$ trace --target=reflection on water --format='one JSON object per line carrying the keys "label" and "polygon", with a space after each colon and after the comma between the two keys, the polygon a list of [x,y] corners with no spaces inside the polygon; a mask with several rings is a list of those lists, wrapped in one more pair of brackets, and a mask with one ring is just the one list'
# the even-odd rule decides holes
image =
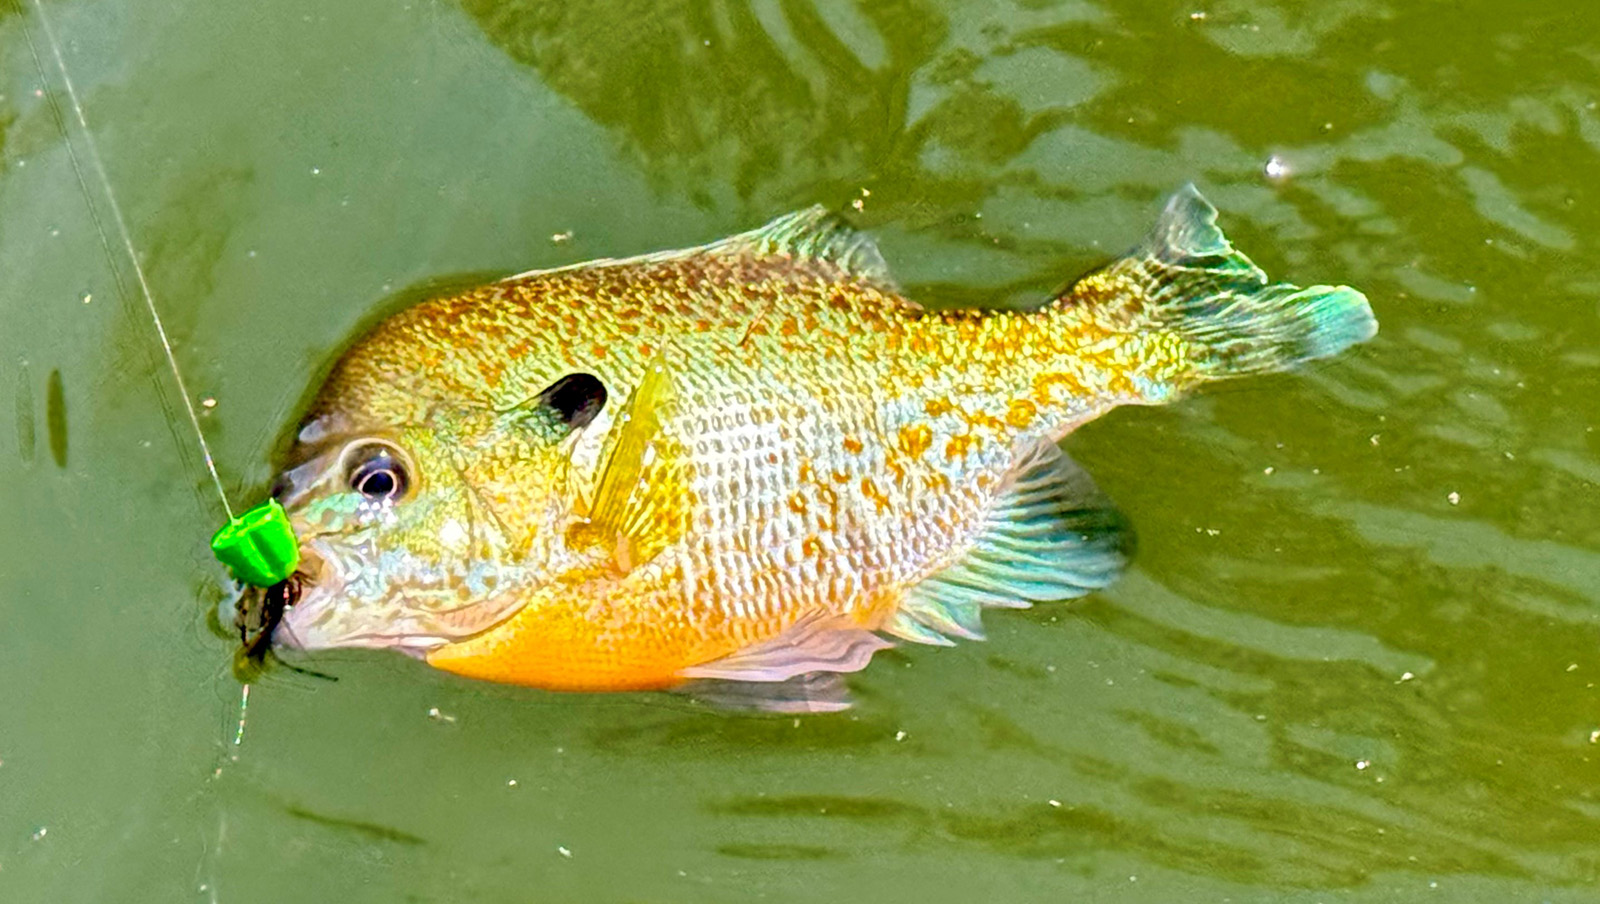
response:
{"label": "reflection on water", "polygon": [[[127,173],[148,265],[202,381],[247,369],[207,353],[250,324],[241,297],[290,312],[237,356],[277,365],[236,379],[208,427],[263,460],[280,412],[395,286],[446,273],[549,263],[550,235],[572,231],[590,256],[711,238],[674,224],[689,209],[728,229],[819,200],[878,226],[901,281],[935,303],[1006,303],[1037,296],[1137,239],[1170,189],[1194,179],[1219,206],[1231,237],[1276,277],[1362,286],[1384,327],[1374,344],[1306,373],[1227,388],[1169,409],[1118,412],[1070,439],[1071,450],[1137,523],[1142,543],[1137,569],[1109,592],[1074,605],[992,615],[989,644],[892,651],[856,681],[859,710],[833,719],[738,718],[646,694],[574,699],[457,682],[387,658],[336,657],[337,686],[268,674],[256,692],[249,738],[194,814],[195,776],[211,769],[211,724],[113,721],[138,707],[105,689],[107,737],[188,738],[188,759],[150,752],[144,769],[174,777],[127,813],[186,812],[177,828],[236,896],[267,901],[286,872],[327,897],[514,900],[533,885],[555,897],[665,900],[968,899],[1000,889],[1018,901],[1116,888],[1131,900],[1270,899],[1301,889],[1343,889],[1363,900],[1578,900],[1600,876],[1600,535],[1595,234],[1600,233],[1600,45],[1594,12],[1565,3],[1230,0],[1181,6],[1126,2],[468,1],[452,6],[183,10],[168,34],[126,36],[130,75],[95,71],[116,174]],[[158,405],[127,414],[98,396],[142,350],[105,323],[55,348],[43,328],[0,336],[0,360],[61,361],[44,391],[45,437],[35,436],[37,377],[16,371],[16,445],[25,464],[41,439],[64,466],[70,396],[73,470],[140,512],[182,468],[131,457],[132,433],[162,440]],[[75,257],[39,238],[66,208],[26,193],[57,138],[14,72],[0,88],[0,262],[20,276],[0,285],[3,302],[81,295],[94,247]],[[172,606],[168,621],[123,614],[118,634],[165,651],[160,662],[122,652],[177,711],[234,700],[220,643],[170,640],[198,618]],[[53,644],[98,639],[56,607],[20,609],[75,573],[0,598],[4,638],[31,638],[0,658],[0,684],[54,663]],[[16,820],[61,816],[79,774],[27,765],[82,745],[37,718],[38,751],[0,732],[0,773],[27,777]],[[208,527],[173,508],[163,565],[130,548],[124,574],[157,582]],[[27,555],[61,565],[71,529],[30,526]],[[30,495],[30,525],[53,525],[81,498]],[[84,689],[66,676],[53,711],[77,713]],[[174,125],[219,120],[192,153]],[[212,97],[195,71],[239,78]],[[276,77],[245,113],[235,95]],[[574,223],[589,208],[635,214]],[[274,61],[255,75],[235,71],[249,57]]]}
{"label": "reflection on water", "polygon": [[690,2],[686,0],[543,4],[534,0],[468,0],[462,5],[496,45],[516,60],[534,67],[549,86],[575,101],[595,121],[612,129],[657,179],[708,204],[734,197],[786,205],[821,189],[841,195],[839,179],[862,178],[915,153],[904,136],[910,79],[932,58],[947,30],[943,17],[922,2],[835,4],[826,10],[810,3]]}
{"label": "reflection on water", "polygon": [[17,367],[15,375],[16,379],[15,394],[15,431],[18,456],[24,468],[32,465],[35,456],[37,427],[34,412],[33,389],[30,385],[29,370],[25,362]]}

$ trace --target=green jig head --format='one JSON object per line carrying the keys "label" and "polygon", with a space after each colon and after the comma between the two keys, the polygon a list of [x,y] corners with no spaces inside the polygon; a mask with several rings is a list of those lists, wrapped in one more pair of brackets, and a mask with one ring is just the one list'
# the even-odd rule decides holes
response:
{"label": "green jig head", "polygon": [[224,564],[240,582],[259,587],[271,587],[284,581],[292,575],[299,562],[298,545],[287,515],[277,499],[268,500],[235,517],[212,537],[211,547],[216,558]]}

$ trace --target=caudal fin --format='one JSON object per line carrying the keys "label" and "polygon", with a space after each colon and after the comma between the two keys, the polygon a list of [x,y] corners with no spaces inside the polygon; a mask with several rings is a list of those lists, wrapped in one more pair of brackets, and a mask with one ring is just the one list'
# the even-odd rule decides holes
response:
{"label": "caudal fin", "polygon": [[1129,302],[1158,329],[1169,329],[1189,341],[1189,357],[1198,377],[1217,378],[1282,371],[1306,361],[1331,356],[1374,336],[1378,326],[1365,295],[1351,287],[1317,285],[1304,288],[1286,283],[1270,283],[1264,273],[1232,246],[1216,224],[1217,212],[1191,184],[1172,196],[1146,242],[1127,257],[1085,280],[1099,280],[1098,292],[1114,289],[1139,296]]}

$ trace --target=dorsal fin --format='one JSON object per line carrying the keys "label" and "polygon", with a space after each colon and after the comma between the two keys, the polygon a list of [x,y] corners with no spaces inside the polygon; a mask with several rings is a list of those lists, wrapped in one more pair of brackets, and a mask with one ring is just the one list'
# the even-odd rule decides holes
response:
{"label": "dorsal fin", "polygon": [[587,519],[569,529],[568,543],[576,548],[600,546],[609,552],[622,572],[650,560],[686,533],[691,515],[688,490],[690,464],[680,445],[660,428],[677,400],[671,374],[660,356],[648,365],[640,383],[630,395],[608,435],[601,454],[597,480]]}
{"label": "dorsal fin", "polygon": [[883,291],[898,294],[898,289],[873,239],[821,205],[815,205],[779,217],[759,228],[695,247],[665,250],[622,258],[600,258],[553,268],[531,270],[504,277],[501,283],[595,267],[679,260],[707,253],[744,252],[759,257],[782,255],[795,260],[812,260],[830,263],[846,273]]}
{"label": "dorsal fin", "polygon": [[911,588],[882,630],[915,643],[948,644],[951,637],[983,639],[980,610],[986,607],[1025,608],[1036,602],[1074,598],[1109,585],[1125,567],[1132,550],[1132,535],[1122,515],[1099,492],[1086,473],[1048,440],[1041,440],[1021,454],[1008,477],[1009,485],[997,498],[967,556]]}
{"label": "dorsal fin", "polygon": [[814,205],[777,218],[758,229],[732,236],[710,246],[713,250],[747,246],[759,255],[783,254],[795,259],[824,261],[833,264],[850,275],[888,290],[894,290],[894,281],[873,239],[821,205]]}

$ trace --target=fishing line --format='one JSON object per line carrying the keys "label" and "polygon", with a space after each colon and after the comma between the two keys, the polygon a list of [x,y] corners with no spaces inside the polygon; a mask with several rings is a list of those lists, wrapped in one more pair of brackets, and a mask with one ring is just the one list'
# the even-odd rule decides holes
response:
{"label": "fishing line", "polygon": [[[168,369],[176,386],[199,447],[203,461],[229,521],[234,521],[235,517],[167,331],[157,309],[151,288],[84,113],[83,108],[65,63],[60,44],[44,12],[41,0],[29,0],[53,56],[60,79],[81,132],[86,154],[103,191],[112,219],[132,267],[144,304],[156,331]],[[41,81],[41,87],[63,136],[63,142],[120,295],[127,298],[127,288],[103,220],[93,199],[84,168],[71,139],[70,132],[54,92],[49,89],[49,79],[33,36],[23,16],[21,28]]]}
{"label": "fishing line", "polygon": [[[159,313],[150,284],[139,257],[62,53],[61,45],[39,0],[28,0],[51,52],[63,87],[80,130],[85,153],[104,194],[109,213],[134,274],[138,289],[156,333],[169,371],[200,450],[202,460],[230,524],[237,521],[166,328]],[[23,14],[20,26],[41,82],[41,90],[50,108],[120,297],[126,301],[131,296],[101,212],[95,201],[84,166],[73,143],[69,127],[47,73],[39,48]],[[226,839],[227,810],[219,808],[216,846],[207,850],[198,869],[210,867],[211,877],[201,887],[215,903],[218,899],[218,884],[214,873]],[[251,689],[249,683],[242,684],[236,725],[230,744],[225,746],[227,762],[237,763],[244,738]],[[14,0],[14,7],[22,14],[20,0]],[[217,766],[215,777],[221,777],[222,767]]]}

